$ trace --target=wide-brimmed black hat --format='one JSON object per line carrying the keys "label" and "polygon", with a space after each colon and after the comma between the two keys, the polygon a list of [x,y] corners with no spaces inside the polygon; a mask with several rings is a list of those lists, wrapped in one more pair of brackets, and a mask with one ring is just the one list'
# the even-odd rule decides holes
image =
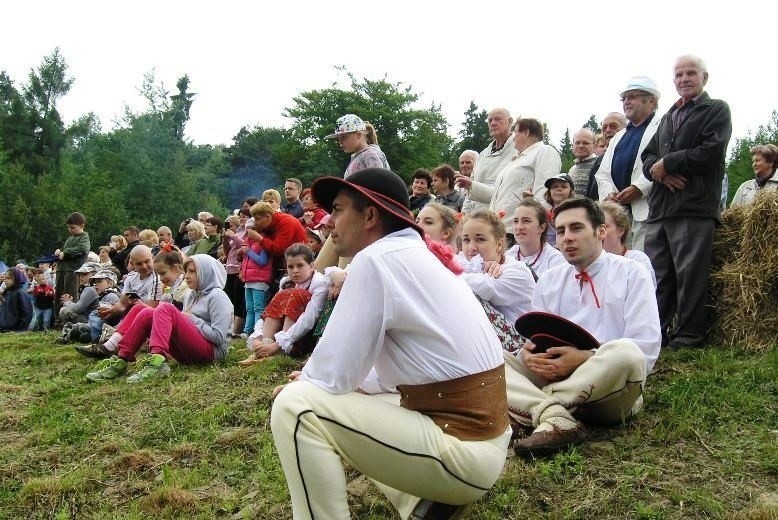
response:
{"label": "wide-brimmed black hat", "polygon": [[535,353],[544,352],[550,347],[570,346],[583,350],[590,350],[600,347],[599,342],[587,331],[573,322],[557,315],[544,312],[535,311],[526,313],[518,318],[515,323],[515,328],[517,332],[535,344]]}
{"label": "wide-brimmed black hat", "polygon": [[331,213],[333,201],[342,188],[347,187],[358,192],[373,202],[381,210],[389,213],[400,220],[406,223],[424,237],[424,232],[417,224],[410,211],[408,190],[404,181],[396,174],[390,170],[379,168],[367,168],[356,172],[350,175],[347,180],[337,177],[325,177],[317,179],[313,184],[311,189],[314,198],[327,212]]}

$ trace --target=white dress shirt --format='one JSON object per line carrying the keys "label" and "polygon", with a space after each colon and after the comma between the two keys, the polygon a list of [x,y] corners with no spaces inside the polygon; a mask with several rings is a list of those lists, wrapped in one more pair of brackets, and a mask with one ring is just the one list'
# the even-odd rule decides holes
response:
{"label": "white dress shirt", "polygon": [[592,280],[592,284],[575,279],[578,272],[574,266],[567,264],[550,269],[539,278],[533,301],[533,310],[556,314],[576,323],[595,337],[601,344],[618,339],[629,339],[637,345],[646,357],[647,371],[651,370],[659,354],[661,341],[659,318],[655,292],[648,273],[643,266],[634,261],[604,251],[586,270]]}
{"label": "white dress shirt", "polygon": [[[350,264],[347,277],[321,340],[303,369],[301,378],[333,394],[349,393],[359,388],[370,393],[385,391],[404,384],[415,385],[449,380],[493,369],[503,364],[501,345],[481,306],[466,283],[451,272],[430,252],[417,232],[407,228],[386,236],[357,253]],[[365,381],[374,367],[373,377]]]}
{"label": "white dress shirt", "polygon": [[648,256],[642,251],[634,249],[629,249],[624,253],[624,257],[635,261],[639,263],[644,266],[649,273],[655,290],[657,285],[655,272],[650,260]]}

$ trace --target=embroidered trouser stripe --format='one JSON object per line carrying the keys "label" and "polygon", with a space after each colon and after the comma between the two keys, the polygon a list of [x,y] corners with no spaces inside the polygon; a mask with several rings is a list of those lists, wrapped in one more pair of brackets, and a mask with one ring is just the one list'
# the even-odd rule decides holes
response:
{"label": "embroidered trouser stripe", "polygon": [[554,382],[550,382],[532,373],[524,364],[520,355],[505,355],[506,365],[506,380],[510,415],[513,420],[528,426],[537,427],[533,422],[533,411],[542,405],[560,404],[581,420],[603,423],[617,423],[628,419],[642,408],[642,392],[646,376],[645,357],[637,346],[630,340],[615,340],[602,345],[597,352],[566,379]]}
{"label": "embroidered trouser stripe", "polygon": [[272,431],[290,491],[295,518],[349,518],[342,460],[376,482],[405,518],[420,497],[453,504],[465,504],[475,501],[491,487],[499,475],[503,465],[510,432],[490,441],[461,441],[446,434],[426,416],[399,407],[399,396],[392,394],[369,396],[357,393],[332,395],[308,382],[298,382],[287,386],[274,403],[271,418]]}

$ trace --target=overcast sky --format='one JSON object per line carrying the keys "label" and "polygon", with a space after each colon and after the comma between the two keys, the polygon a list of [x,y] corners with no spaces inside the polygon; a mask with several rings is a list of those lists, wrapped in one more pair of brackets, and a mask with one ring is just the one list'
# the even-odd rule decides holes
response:
{"label": "overcast sky", "polygon": [[26,80],[27,72],[59,45],[77,82],[58,107],[67,122],[91,110],[101,118],[103,130],[110,130],[126,104],[140,109],[143,105],[136,91],[145,73],[153,68],[168,90],[174,90],[177,78],[187,73],[196,96],[186,134],[196,143],[227,144],[243,125],[289,126],[281,112],[301,90],[325,88],[344,77],[333,67],[343,64],[357,76],[410,83],[425,103],[440,103],[455,135],[471,99],[481,108],[505,106],[516,116],[536,117],[549,124],[553,144],[557,144],[566,126],[574,131],[593,114],[622,110],[617,94],[631,75],[649,75],[657,81],[662,95],[659,108],[662,114],[677,97],[671,79],[675,57],[690,52],[705,59],[711,76],[706,89],[713,97],[725,99],[731,105],[735,138],[767,122],[773,109],[778,109],[775,20],[778,9],[775,2],[740,1],[723,4],[704,2],[555,2],[551,1],[435,2],[396,0],[389,2],[324,2],[320,1],[270,2],[68,2],[41,0],[34,2],[11,2],[3,5],[4,27],[0,34],[0,69],[7,70],[18,86]]}

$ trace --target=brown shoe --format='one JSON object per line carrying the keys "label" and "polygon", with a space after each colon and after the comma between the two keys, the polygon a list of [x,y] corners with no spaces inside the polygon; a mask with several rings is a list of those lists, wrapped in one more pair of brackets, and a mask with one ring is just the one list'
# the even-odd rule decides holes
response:
{"label": "brown shoe", "polygon": [[94,343],[87,345],[78,345],[73,348],[81,354],[88,357],[98,359],[106,359],[110,357],[116,353],[107,349],[103,343]]}
{"label": "brown shoe", "polygon": [[570,446],[579,444],[585,440],[588,436],[588,432],[582,423],[578,422],[576,428],[572,429],[562,430],[555,427],[553,430],[536,432],[528,437],[515,441],[514,446],[514,451],[517,456],[526,457],[538,457],[552,454]]}

